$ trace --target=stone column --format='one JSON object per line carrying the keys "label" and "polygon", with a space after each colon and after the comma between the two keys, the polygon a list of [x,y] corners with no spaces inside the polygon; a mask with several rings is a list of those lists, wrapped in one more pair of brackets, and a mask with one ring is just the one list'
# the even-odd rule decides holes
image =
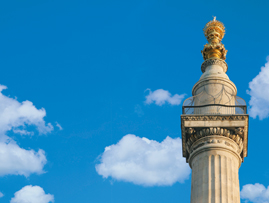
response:
{"label": "stone column", "polygon": [[247,155],[248,135],[248,121],[249,117],[246,113],[246,105],[245,101],[237,96],[237,89],[235,85],[229,78],[227,74],[228,67],[225,61],[227,51],[221,41],[225,33],[225,28],[223,24],[215,18],[206,24],[203,30],[208,43],[204,45],[202,52],[204,61],[201,66],[202,74],[199,80],[194,86],[192,90],[192,96],[184,101],[182,109],[184,114],[181,117],[182,141],[182,151],[184,156],[192,169],[191,203],[240,203],[240,198],[238,170]]}
{"label": "stone column", "polygon": [[240,156],[241,151],[242,151],[236,142],[229,138],[223,136],[217,135],[213,136],[204,137],[194,142],[191,148],[191,152],[189,160],[189,163],[192,169],[191,203],[240,203],[240,194],[239,183],[238,170],[241,164],[242,160]]}

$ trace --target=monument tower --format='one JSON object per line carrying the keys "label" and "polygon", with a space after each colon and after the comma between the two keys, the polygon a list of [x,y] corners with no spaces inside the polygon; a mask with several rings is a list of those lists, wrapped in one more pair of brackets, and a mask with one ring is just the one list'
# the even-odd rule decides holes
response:
{"label": "monument tower", "polygon": [[237,96],[237,90],[235,85],[226,74],[228,67],[225,61],[227,51],[221,41],[225,33],[225,28],[223,24],[215,18],[204,26],[204,33],[208,42],[202,51],[204,61],[201,66],[202,74],[199,80],[194,86],[192,90],[192,97],[185,100],[182,109],[181,121],[183,154],[192,169],[191,196],[191,203],[240,203],[240,195],[238,171],[247,154],[248,132],[248,116],[246,110],[246,104],[244,100]]}

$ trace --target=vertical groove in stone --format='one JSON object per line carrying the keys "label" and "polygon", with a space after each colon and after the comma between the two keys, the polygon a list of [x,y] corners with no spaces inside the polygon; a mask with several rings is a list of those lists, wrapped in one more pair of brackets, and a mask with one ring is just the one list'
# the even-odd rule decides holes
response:
{"label": "vertical groove in stone", "polygon": [[235,167],[236,168],[235,164],[236,164],[234,160],[233,164],[234,178],[234,182],[233,180],[234,186],[233,184],[234,192],[234,201],[237,202],[237,198],[238,194],[237,196],[237,191],[236,187],[237,183],[236,179],[237,177],[235,170],[236,171]]}
{"label": "vertical groove in stone", "polygon": [[227,158],[227,196],[228,200],[227,201],[229,200],[231,195],[230,188],[230,184],[231,180],[229,179],[231,179],[230,170],[230,158]]}
{"label": "vertical groove in stone", "polygon": [[232,161],[232,168],[233,176],[232,181],[233,179],[232,183],[233,193],[233,201],[236,202],[236,197],[235,184],[234,180],[236,179],[235,175],[236,175],[234,172],[234,166],[235,164],[233,160]]}
{"label": "vertical groove in stone", "polygon": [[218,163],[219,167],[219,175],[218,173],[219,181],[219,198],[220,196],[219,201],[221,203],[222,203],[222,183],[223,185],[222,176],[222,167],[223,167],[221,162],[222,160],[221,155],[218,155],[218,159],[219,159]]}
{"label": "vertical groove in stone", "polygon": [[193,171],[192,178],[191,203],[240,203],[239,176],[238,178],[239,161],[229,154],[210,152],[210,153],[206,152],[193,160],[192,167]]}
{"label": "vertical groove in stone", "polygon": [[239,203],[240,203],[240,196],[239,181],[239,176],[238,171],[239,167],[237,162],[235,162],[234,166],[235,182],[234,188],[236,197],[235,196],[235,201]]}
{"label": "vertical groove in stone", "polygon": [[192,173],[191,188],[191,203],[194,203],[194,198],[195,200],[193,193],[194,195],[194,184],[195,178],[194,174],[196,169],[195,164],[195,162],[193,162],[192,165]]}
{"label": "vertical groove in stone", "polygon": [[[195,177],[194,184],[197,185],[197,179],[198,173],[197,175],[198,170],[197,166],[198,164],[196,160],[195,167],[195,171],[194,175]],[[195,203],[197,203],[196,192],[197,194],[197,189],[194,189],[194,199],[196,200]]]}
{"label": "vertical groove in stone", "polygon": [[211,158],[211,203],[215,203],[215,194],[216,196],[215,189],[215,155],[212,155]]}
{"label": "vertical groove in stone", "polygon": [[219,203],[220,191],[220,185],[219,174],[220,176],[219,171],[220,166],[219,163],[219,155],[215,155],[215,162],[214,160],[215,169],[214,173],[215,181],[214,180],[215,184],[215,203]]}
{"label": "vertical groove in stone", "polygon": [[200,199],[202,195],[202,178],[200,174],[201,174],[203,169],[202,166],[202,159],[199,159],[198,164],[199,175],[198,178],[198,185],[200,185],[201,186],[199,190],[198,191],[197,195],[197,199]]}
{"label": "vertical groove in stone", "polygon": [[223,203],[228,203],[228,167],[227,158],[225,155],[223,158],[223,172],[224,174],[222,178],[223,178],[223,194],[222,192],[223,196]]}
{"label": "vertical groove in stone", "polygon": [[201,161],[201,201],[202,199],[201,203],[204,203],[204,197],[205,199],[204,191],[205,187],[204,189],[205,174],[205,162],[206,160],[204,159],[202,160]]}
{"label": "vertical groove in stone", "polygon": [[211,195],[212,197],[211,192],[212,194],[211,185],[211,162],[212,156],[209,156],[208,163],[208,203],[211,203]]}
{"label": "vertical groove in stone", "polygon": [[209,162],[208,164],[209,158],[207,157],[205,157],[205,160],[203,162],[203,166],[202,181],[202,198],[203,202],[201,203],[208,203],[208,187],[207,189],[208,183],[208,166]]}
{"label": "vertical groove in stone", "polygon": [[233,169],[233,161],[230,157],[230,168],[231,174],[230,185],[231,197],[231,201],[234,202],[234,197],[233,184],[234,186],[233,182],[234,178]]}
{"label": "vertical groove in stone", "polygon": [[237,194],[236,187],[237,183],[236,178],[237,174],[236,176],[235,170],[236,166],[235,168],[235,163],[233,160],[233,175],[234,173],[233,180],[233,184],[234,198],[234,202],[237,202]]}
{"label": "vertical groove in stone", "polygon": [[[199,184],[198,183],[198,177],[199,179],[198,175],[199,167],[198,169],[199,165],[199,159],[197,159],[196,162],[195,177],[195,185]],[[194,194],[194,198],[196,201],[196,203],[199,203],[197,201],[197,197],[198,189],[196,189]]]}

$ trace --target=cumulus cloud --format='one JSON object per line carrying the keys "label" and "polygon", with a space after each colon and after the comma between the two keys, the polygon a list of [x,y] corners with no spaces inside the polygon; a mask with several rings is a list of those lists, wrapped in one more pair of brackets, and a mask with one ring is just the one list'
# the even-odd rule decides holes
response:
{"label": "cumulus cloud", "polygon": [[145,102],[146,104],[150,104],[155,102],[155,104],[161,106],[167,102],[168,103],[172,105],[179,105],[184,97],[185,97],[185,94],[181,94],[181,95],[176,94],[172,96],[170,92],[166,90],[160,89],[158,89],[152,92],[150,89],[146,89],[145,91],[149,91],[149,93],[146,97],[146,101]]}
{"label": "cumulus cloud", "polygon": [[43,173],[43,168],[47,161],[46,158],[44,150],[39,149],[37,153],[33,150],[27,150],[20,148],[14,141],[10,141],[12,142],[6,143],[0,142],[0,176],[12,174],[17,175],[23,175],[27,177],[28,176],[32,173],[36,173],[38,174]]}
{"label": "cumulus cloud", "polygon": [[254,184],[250,184],[244,185],[240,193],[241,199],[245,199],[247,203],[249,201],[255,203],[269,203],[269,185],[267,188],[263,185],[258,183]]}
{"label": "cumulus cloud", "polygon": [[96,165],[96,169],[97,173],[105,178],[111,177],[116,180],[130,182],[138,185],[151,186],[171,185],[177,182],[183,183],[189,177],[190,169],[184,158],[182,156],[182,143],[180,138],[173,139],[168,137],[160,143],[156,141],[147,139],[146,137],[141,138],[131,134],[128,134],[121,139],[117,144],[106,147],[104,152],[100,157],[100,163]]}
{"label": "cumulus cloud", "polygon": [[0,197],[1,199],[4,195],[1,191],[0,193]]}
{"label": "cumulus cloud", "polygon": [[261,120],[269,116],[269,57],[267,57],[267,62],[264,67],[261,67],[261,71],[259,73],[249,84],[249,90],[247,90],[247,92],[251,97],[250,101],[249,102],[250,108],[249,113],[251,117],[255,118],[258,116],[260,120]]}
{"label": "cumulus cloud", "polygon": [[45,194],[45,191],[39,186],[35,186],[30,185],[23,187],[23,188],[15,193],[13,198],[11,199],[10,203],[49,203],[54,202],[54,196],[50,194]]}
{"label": "cumulus cloud", "polygon": [[10,130],[15,129],[15,133],[18,127],[20,127],[24,128],[27,125],[32,125],[36,126],[38,131],[42,134],[50,133],[53,129],[53,127],[50,123],[46,124],[44,120],[45,115],[46,117],[46,112],[44,108],[38,109],[34,106],[32,102],[26,100],[21,103],[17,101],[18,100],[6,96],[2,94],[2,90],[7,89],[7,87],[2,85],[0,85],[0,133],[4,133]]}
{"label": "cumulus cloud", "polygon": [[27,130],[27,126],[34,126],[40,134],[46,134],[52,131],[53,127],[49,122],[47,125],[44,119],[46,112],[44,108],[38,109],[34,106],[32,102],[28,101],[19,102],[17,99],[11,98],[2,94],[2,91],[8,87],[0,85],[0,164],[0,176],[13,174],[16,175],[21,175],[28,176],[32,173],[38,173],[38,174],[43,172],[43,168],[47,161],[45,156],[45,152],[40,149],[37,152],[33,150],[26,150],[18,146],[15,141],[6,135],[8,131],[13,131],[13,133],[23,135],[32,135],[35,133]]}

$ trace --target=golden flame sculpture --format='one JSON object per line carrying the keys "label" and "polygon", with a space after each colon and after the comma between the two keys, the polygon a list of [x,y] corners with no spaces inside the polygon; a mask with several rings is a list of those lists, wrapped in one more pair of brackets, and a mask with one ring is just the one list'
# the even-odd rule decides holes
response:
{"label": "golden flame sculpture", "polygon": [[208,44],[204,45],[204,49],[201,51],[203,56],[204,60],[216,58],[224,60],[226,59],[227,50],[225,50],[225,48],[221,41],[225,34],[225,28],[222,22],[216,20],[216,17],[214,17],[214,19],[206,24],[203,30],[206,38],[207,38]]}

